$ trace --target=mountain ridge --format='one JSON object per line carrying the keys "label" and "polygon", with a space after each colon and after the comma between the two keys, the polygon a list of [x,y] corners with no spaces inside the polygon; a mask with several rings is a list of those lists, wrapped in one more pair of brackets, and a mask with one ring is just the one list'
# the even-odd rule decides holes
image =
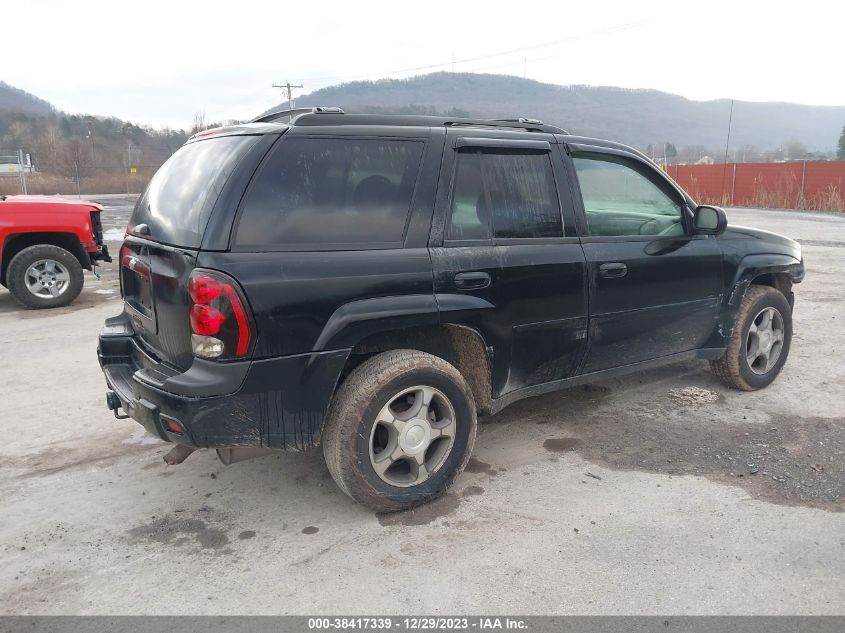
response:
{"label": "mountain ridge", "polygon": [[12,86],[3,81],[0,81],[0,111],[5,111],[14,112],[30,116],[45,116],[51,114],[55,109],[53,105],[46,101],[32,94],[18,88]]}
{"label": "mountain ridge", "polygon": [[[339,106],[350,112],[374,111],[391,112],[414,106],[421,112],[438,113],[456,111],[483,118],[531,117],[562,127],[571,133],[616,140],[641,148],[651,144],[671,143],[677,146],[702,146],[709,149],[725,148],[731,99],[699,101],[653,89],[630,89],[618,87],[550,84],[508,75],[439,72],[402,79],[349,82],[317,90],[296,99],[298,106]],[[749,145],[761,149],[774,149],[796,139],[813,151],[829,152],[834,148],[845,121],[845,106],[815,106],[784,102],[755,102],[735,100],[731,133],[731,146]]]}

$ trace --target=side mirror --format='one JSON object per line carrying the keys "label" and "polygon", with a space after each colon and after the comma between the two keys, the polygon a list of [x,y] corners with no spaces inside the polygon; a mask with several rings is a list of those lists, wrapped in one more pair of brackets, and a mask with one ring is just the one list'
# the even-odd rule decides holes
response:
{"label": "side mirror", "polygon": [[699,205],[694,212],[694,222],[695,232],[699,234],[707,234],[718,235],[724,232],[727,226],[727,217],[725,211],[720,207],[708,205]]}

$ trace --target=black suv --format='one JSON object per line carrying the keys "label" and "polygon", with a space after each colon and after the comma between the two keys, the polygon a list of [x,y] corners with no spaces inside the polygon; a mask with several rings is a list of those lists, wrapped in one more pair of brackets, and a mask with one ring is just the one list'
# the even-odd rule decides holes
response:
{"label": "black suv", "polygon": [[473,447],[478,414],[492,414],[521,398],[683,359],[708,359],[718,376],[731,387],[750,391],[770,384],[786,361],[792,333],[792,286],[805,275],[799,244],[786,238],[751,228],[729,227],[722,209],[697,204],[643,154],[621,144],[574,136],[533,119],[497,120],[346,114],[335,107],[276,113],[246,124],[196,134],[159,170],[136,205],[119,258],[124,312],[107,320],[99,340],[99,358],[108,386],[107,403],[117,416],[124,412],[163,440],[179,445],[168,459],[177,463],[196,447],[215,448],[226,463],[271,449],[309,449],[321,442],[331,475],[348,496],[376,510],[397,510],[420,504],[443,492],[466,464]]}

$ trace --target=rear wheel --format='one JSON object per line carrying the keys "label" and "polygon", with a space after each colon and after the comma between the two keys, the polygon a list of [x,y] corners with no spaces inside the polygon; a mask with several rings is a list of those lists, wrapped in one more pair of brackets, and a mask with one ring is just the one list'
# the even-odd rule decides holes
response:
{"label": "rear wheel", "polygon": [[777,377],[786,361],[790,348],[792,333],[792,319],[791,308],[784,295],[772,287],[751,285],[746,292],[737,315],[734,331],[724,356],[710,364],[715,374],[728,386],[739,390],[750,391],[766,387]]}
{"label": "rear wheel", "polygon": [[465,380],[455,367],[438,357],[412,350],[397,350],[376,355],[355,369],[340,387],[333,401],[323,434],[323,451],[331,474],[342,490],[359,503],[378,511],[395,511],[410,508],[430,500],[443,493],[465,466],[473,447],[477,423],[474,402]]}
{"label": "rear wheel", "polygon": [[68,305],[79,295],[84,283],[83,270],[75,256],[66,250],[57,246],[42,244],[28,247],[19,252],[10,262],[7,274],[7,286],[14,297],[24,306],[36,309],[58,307]]}

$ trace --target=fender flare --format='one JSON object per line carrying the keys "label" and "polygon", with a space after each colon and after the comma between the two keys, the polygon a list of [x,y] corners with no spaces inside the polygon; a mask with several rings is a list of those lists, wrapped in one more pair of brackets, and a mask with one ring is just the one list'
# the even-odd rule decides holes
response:
{"label": "fender flare", "polygon": [[725,291],[719,316],[713,338],[707,347],[720,348],[726,347],[733,333],[737,314],[745,292],[755,279],[762,275],[774,273],[789,275],[793,283],[799,283],[803,280],[805,271],[803,261],[789,255],[780,253],[749,254],[740,260],[733,278]]}
{"label": "fender flare", "polygon": [[413,327],[439,324],[439,316],[437,302],[433,294],[418,294],[414,295],[376,297],[346,303],[335,310],[328,320],[314,346],[314,352],[353,348],[357,342],[370,335],[385,331]]}
{"label": "fender flare", "polygon": [[738,266],[736,273],[726,294],[725,306],[735,314],[742,300],[743,295],[754,279],[764,274],[779,273],[789,275],[793,283],[800,283],[804,277],[804,263],[789,255],[783,254],[754,254],[743,257]]}

